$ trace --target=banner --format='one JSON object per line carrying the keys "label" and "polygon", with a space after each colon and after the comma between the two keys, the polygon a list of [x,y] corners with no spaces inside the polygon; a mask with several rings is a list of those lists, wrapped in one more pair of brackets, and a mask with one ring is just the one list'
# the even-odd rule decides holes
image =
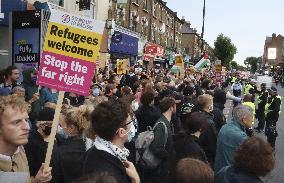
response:
{"label": "banner", "polygon": [[38,82],[37,84],[62,91],[73,92],[82,95],[88,95],[95,68],[96,61],[98,56],[104,27],[104,22],[98,21],[84,17],[56,10],[52,10],[44,45],[43,53],[42,54],[38,76]]}

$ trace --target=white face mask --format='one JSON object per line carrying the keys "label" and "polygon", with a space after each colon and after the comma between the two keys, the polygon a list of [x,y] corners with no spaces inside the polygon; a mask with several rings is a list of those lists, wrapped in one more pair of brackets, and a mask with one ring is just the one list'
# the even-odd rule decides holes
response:
{"label": "white face mask", "polygon": [[133,111],[137,111],[139,107],[139,103],[137,101],[133,101],[131,105],[131,107]]}
{"label": "white face mask", "polygon": [[126,133],[128,136],[128,142],[131,142],[133,138],[134,138],[136,133],[136,129],[133,122],[131,124],[130,130]]}

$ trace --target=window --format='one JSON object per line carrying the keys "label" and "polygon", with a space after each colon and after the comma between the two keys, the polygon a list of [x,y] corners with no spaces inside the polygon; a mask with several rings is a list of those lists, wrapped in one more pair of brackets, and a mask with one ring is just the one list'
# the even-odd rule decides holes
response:
{"label": "window", "polygon": [[161,5],[160,14],[160,19],[162,22],[163,12],[163,7]]}
{"label": "window", "polygon": [[144,10],[148,10],[148,2],[147,1],[149,0],[142,0],[144,1],[143,4],[143,8]]}
{"label": "window", "polygon": [[137,27],[137,24],[139,20],[139,15],[138,17],[137,11],[132,11],[134,12],[131,12],[130,24],[130,28],[132,31],[136,31]]}
{"label": "window", "polygon": [[155,16],[156,18],[157,14],[157,9],[158,5],[156,1],[157,0],[154,0],[153,3],[153,7],[152,12],[153,16]]}
{"label": "window", "polygon": [[147,17],[142,17],[141,22],[142,25],[141,30],[142,35],[143,34],[147,34],[147,30],[148,22],[146,18]]}
{"label": "window", "polygon": [[91,0],[90,3],[90,10],[85,10],[84,13],[85,16],[90,18],[95,19],[95,0]]}
{"label": "window", "polygon": [[52,3],[59,6],[64,7],[64,0],[48,0],[48,2]]}

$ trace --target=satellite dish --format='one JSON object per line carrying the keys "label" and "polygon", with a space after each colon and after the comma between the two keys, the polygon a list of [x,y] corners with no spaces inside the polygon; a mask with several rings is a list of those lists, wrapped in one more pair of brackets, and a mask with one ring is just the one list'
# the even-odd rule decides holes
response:
{"label": "satellite dish", "polygon": [[166,29],[165,24],[166,23],[163,23],[161,27],[161,33],[165,33],[165,27]]}

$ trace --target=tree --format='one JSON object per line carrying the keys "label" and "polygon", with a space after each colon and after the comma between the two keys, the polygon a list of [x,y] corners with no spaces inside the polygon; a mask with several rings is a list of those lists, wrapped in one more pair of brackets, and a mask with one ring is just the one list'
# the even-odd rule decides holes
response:
{"label": "tree", "polygon": [[257,69],[257,66],[259,59],[258,57],[247,57],[244,62],[247,66],[251,73],[255,73]]}
{"label": "tree", "polygon": [[239,71],[246,71],[246,67],[243,66],[238,64],[236,61],[232,61],[231,64],[231,68],[236,70]]}
{"label": "tree", "polygon": [[238,65],[236,61],[232,61],[231,64],[231,69],[236,69],[237,70]]}
{"label": "tree", "polygon": [[233,59],[235,54],[237,53],[237,49],[235,45],[232,43],[230,38],[221,34],[220,33],[214,43],[215,48],[214,49],[214,53],[221,61],[223,66],[230,68],[230,64]]}

